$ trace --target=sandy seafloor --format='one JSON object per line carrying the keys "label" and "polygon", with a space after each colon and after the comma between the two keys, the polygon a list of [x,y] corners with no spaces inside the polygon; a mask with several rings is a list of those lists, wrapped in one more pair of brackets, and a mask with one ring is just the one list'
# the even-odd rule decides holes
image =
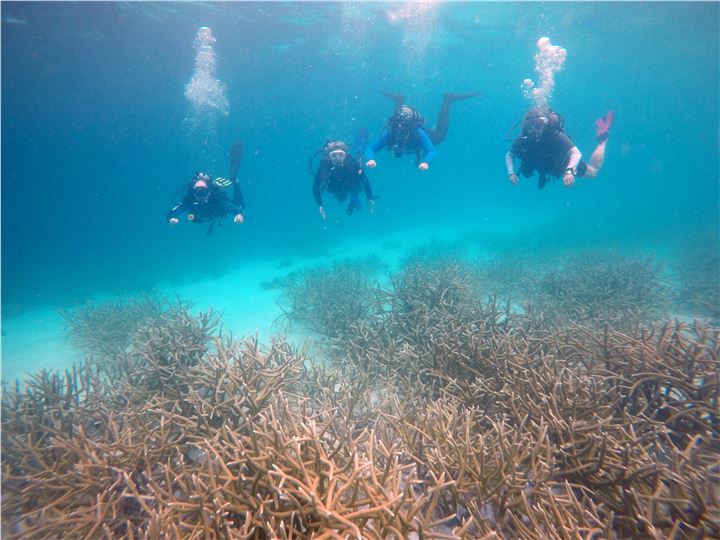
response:
{"label": "sandy seafloor", "polygon": [[[224,335],[232,334],[236,338],[257,336],[261,345],[268,345],[274,336],[282,334],[285,326],[275,324],[283,313],[278,303],[281,293],[278,288],[267,288],[268,282],[301,269],[330,264],[341,260],[377,256],[386,264],[389,271],[395,270],[412,249],[434,242],[463,246],[463,240],[474,231],[455,226],[400,229],[382,237],[355,237],[317,257],[300,259],[284,257],[259,261],[250,261],[223,275],[181,284],[159,283],[154,292],[169,298],[177,298],[191,302],[195,313],[213,308],[221,313],[221,328]],[[7,385],[41,369],[62,370],[84,359],[84,353],[73,346],[66,337],[65,324],[58,308],[42,307],[12,317],[2,318],[2,382]],[[295,324],[287,334],[288,340],[296,346],[319,337]],[[489,254],[481,240],[468,243],[465,253],[471,258],[483,258]],[[484,229],[488,239],[503,231],[501,220],[491,219]],[[683,313],[673,313],[673,317],[687,321],[692,320],[692,315]],[[655,248],[649,253],[636,253],[640,256],[652,254],[662,259],[664,255]],[[106,295],[97,295],[91,300],[100,301],[111,299]],[[528,226],[532,226],[534,218],[526,216]]]}
{"label": "sandy seafloor", "polygon": [[[269,289],[261,285],[300,269],[328,264],[344,259],[352,259],[377,255],[392,269],[414,247],[427,243],[429,239],[441,242],[453,242],[463,231],[450,228],[432,230],[413,227],[412,231],[397,232],[382,238],[354,238],[321,256],[313,258],[283,258],[248,262],[221,276],[181,284],[159,283],[155,290],[158,294],[193,302],[193,312],[205,311],[211,308],[221,312],[222,334],[232,333],[235,338],[257,335],[261,344],[269,344],[273,336],[281,334],[284,328],[275,324],[282,312],[278,302],[281,291],[275,288]],[[42,307],[3,319],[2,356],[2,380],[6,385],[42,369],[64,369],[84,359],[84,353],[76,348],[66,339],[65,324],[58,308]],[[299,345],[315,336],[295,324],[287,335],[291,343]],[[106,295],[98,295],[92,300],[101,301],[111,299]],[[381,244],[386,247],[380,251]]]}

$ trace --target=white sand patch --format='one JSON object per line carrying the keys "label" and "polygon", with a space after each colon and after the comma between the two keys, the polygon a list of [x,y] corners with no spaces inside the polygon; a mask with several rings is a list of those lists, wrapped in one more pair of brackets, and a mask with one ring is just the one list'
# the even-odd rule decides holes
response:
{"label": "white sand patch", "polygon": [[[381,236],[355,237],[325,256],[302,259],[297,258],[290,261],[286,258],[262,261],[250,261],[225,275],[183,284],[159,283],[156,289],[160,294],[193,302],[193,312],[205,311],[211,308],[222,312],[222,329],[224,334],[231,334],[236,338],[257,335],[262,344],[270,344],[273,335],[281,334],[284,326],[274,324],[283,313],[277,302],[281,290],[267,288],[267,283],[274,279],[305,268],[328,264],[340,259],[362,258],[375,255],[387,263],[390,269],[395,269],[409,251],[430,241],[451,242],[461,239],[467,231],[452,227],[440,228],[416,228]],[[85,355],[66,340],[64,321],[57,310],[49,308],[38,308],[15,317],[3,319],[2,356],[2,380],[7,383],[41,369],[64,369],[83,359]],[[295,325],[287,336],[293,344],[300,345],[307,339],[318,337]],[[109,300],[108,295],[96,295],[95,301]]]}
{"label": "white sand patch", "polygon": [[83,359],[84,355],[65,340],[65,328],[64,321],[58,311],[50,308],[39,308],[2,321],[2,382],[13,385],[16,378],[24,379],[27,373],[33,373],[41,369],[64,369]]}

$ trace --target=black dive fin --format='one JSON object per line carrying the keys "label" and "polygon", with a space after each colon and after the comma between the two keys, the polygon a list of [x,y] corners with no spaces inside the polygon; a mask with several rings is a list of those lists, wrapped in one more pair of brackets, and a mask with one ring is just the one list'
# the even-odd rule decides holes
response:
{"label": "black dive fin", "polygon": [[243,145],[241,141],[236,141],[232,146],[229,152],[230,164],[230,171],[229,178],[232,182],[236,182],[240,165],[243,155]]}

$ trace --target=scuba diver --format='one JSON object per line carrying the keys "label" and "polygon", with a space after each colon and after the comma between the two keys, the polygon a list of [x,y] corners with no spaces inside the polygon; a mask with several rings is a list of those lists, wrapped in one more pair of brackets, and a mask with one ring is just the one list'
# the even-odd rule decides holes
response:
{"label": "scuba diver", "polygon": [[[172,225],[178,225],[180,215],[187,213],[189,221],[197,223],[209,223],[207,234],[211,234],[216,220],[220,225],[226,215],[233,214],[233,222],[240,224],[244,223],[245,205],[238,179],[238,172],[243,153],[243,146],[241,142],[235,142],[229,151],[230,165],[230,173],[229,178],[218,177],[214,179],[204,172],[198,172],[187,185],[183,199],[168,212],[166,219]],[[223,189],[231,185],[233,186],[233,193],[232,200],[228,199]]]}
{"label": "scuba diver", "polygon": [[596,135],[598,144],[591,156],[589,163],[583,162],[581,152],[564,131],[564,120],[561,115],[547,108],[533,107],[526,114],[522,121],[522,134],[514,140],[505,157],[508,178],[511,183],[516,184],[520,181],[514,169],[514,158],[521,159],[519,171],[524,177],[531,177],[537,169],[539,175],[538,188],[543,189],[548,181],[548,176],[562,177],[565,187],[573,186],[577,177],[594,178],[600,173],[604,160],[609,131],[614,119],[614,111],[609,111],[605,117],[596,121]]}
{"label": "scuba diver", "polygon": [[[308,165],[310,172],[314,174],[313,195],[323,221],[328,219],[322,201],[322,192],[327,191],[335,196],[338,201],[343,202],[349,195],[350,199],[346,211],[349,216],[356,210],[363,210],[358,194],[364,191],[370,213],[374,212],[375,199],[369,181],[360,164],[350,153],[347,144],[342,141],[328,141],[323,148],[317,151],[310,160]],[[323,155],[316,172],[312,167],[312,162],[319,153]]]}
{"label": "scuba diver", "polygon": [[424,125],[425,121],[417,110],[405,104],[405,96],[381,91],[381,93],[393,101],[395,105],[395,111],[379,135],[365,150],[366,166],[372,169],[377,165],[374,154],[386,146],[395,157],[415,153],[418,169],[422,171],[428,170],[430,164],[436,156],[435,146],[445,139],[448,132],[450,116],[450,106],[452,102],[481,95],[477,93],[445,93],[443,101],[436,124],[435,129],[426,129]]}
{"label": "scuba diver", "polygon": [[177,225],[182,214],[187,213],[188,220],[197,223],[209,223],[207,234],[211,234],[216,220],[221,226],[225,215],[234,214],[233,222],[240,224],[244,223],[243,207],[228,199],[222,187],[229,185],[227,179],[221,178],[213,180],[207,173],[197,172],[188,186],[182,201],[173,207],[167,214],[166,219],[172,225]]}

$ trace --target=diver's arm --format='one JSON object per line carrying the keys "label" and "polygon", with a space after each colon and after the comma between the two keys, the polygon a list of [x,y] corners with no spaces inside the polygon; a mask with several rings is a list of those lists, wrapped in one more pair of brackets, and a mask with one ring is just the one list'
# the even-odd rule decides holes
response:
{"label": "diver's arm", "polygon": [[216,204],[221,208],[220,215],[221,216],[229,214],[233,216],[233,222],[242,224],[244,221],[244,208],[235,202],[227,198],[223,192],[218,195],[218,200],[212,204]]}
{"label": "diver's arm", "polygon": [[506,169],[507,169],[508,176],[513,175],[515,175],[514,164],[514,156],[511,151],[508,151],[505,156]]}
{"label": "diver's arm", "polygon": [[563,174],[563,184],[567,187],[572,186],[575,182],[576,167],[580,162],[582,155],[578,148],[574,145],[568,152],[568,158],[566,168]]}
{"label": "diver's arm", "polygon": [[417,132],[422,147],[425,154],[423,162],[424,163],[429,165],[436,157],[436,151],[434,146],[424,129],[418,127]]}
{"label": "diver's arm", "polygon": [[245,214],[245,204],[244,199],[239,183],[236,178],[233,187],[233,203],[239,207],[241,213]]}
{"label": "diver's arm", "polygon": [[574,169],[579,163],[582,157],[582,153],[579,150],[577,146],[573,146],[568,152],[568,161],[566,169],[570,168]]}
{"label": "diver's arm", "polygon": [[244,211],[243,207],[238,204],[234,201],[229,199],[223,192],[217,202],[217,204],[224,210],[226,214],[236,214],[241,213]]}
{"label": "diver's arm", "polygon": [[315,201],[318,207],[323,207],[321,192],[321,181],[320,170],[315,176],[312,190]]}
{"label": "diver's arm", "polygon": [[505,156],[506,167],[508,174],[508,179],[511,183],[516,184],[520,181],[514,169],[514,159],[515,157],[512,151],[508,151]]}
{"label": "diver's arm", "polygon": [[[166,221],[177,220],[183,213],[188,212],[191,207],[192,202],[187,194],[181,202],[176,204],[166,215]],[[173,224],[178,222],[174,221]]]}
{"label": "diver's arm", "polygon": [[374,161],[375,152],[376,153],[387,145],[389,138],[389,131],[385,128],[373,142],[365,149],[364,156],[366,161]]}
{"label": "diver's arm", "polygon": [[166,221],[170,222],[174,224],[178,222],[179,217],[183,211],[183,206],[181,202],[172,208],[166,215]]}

